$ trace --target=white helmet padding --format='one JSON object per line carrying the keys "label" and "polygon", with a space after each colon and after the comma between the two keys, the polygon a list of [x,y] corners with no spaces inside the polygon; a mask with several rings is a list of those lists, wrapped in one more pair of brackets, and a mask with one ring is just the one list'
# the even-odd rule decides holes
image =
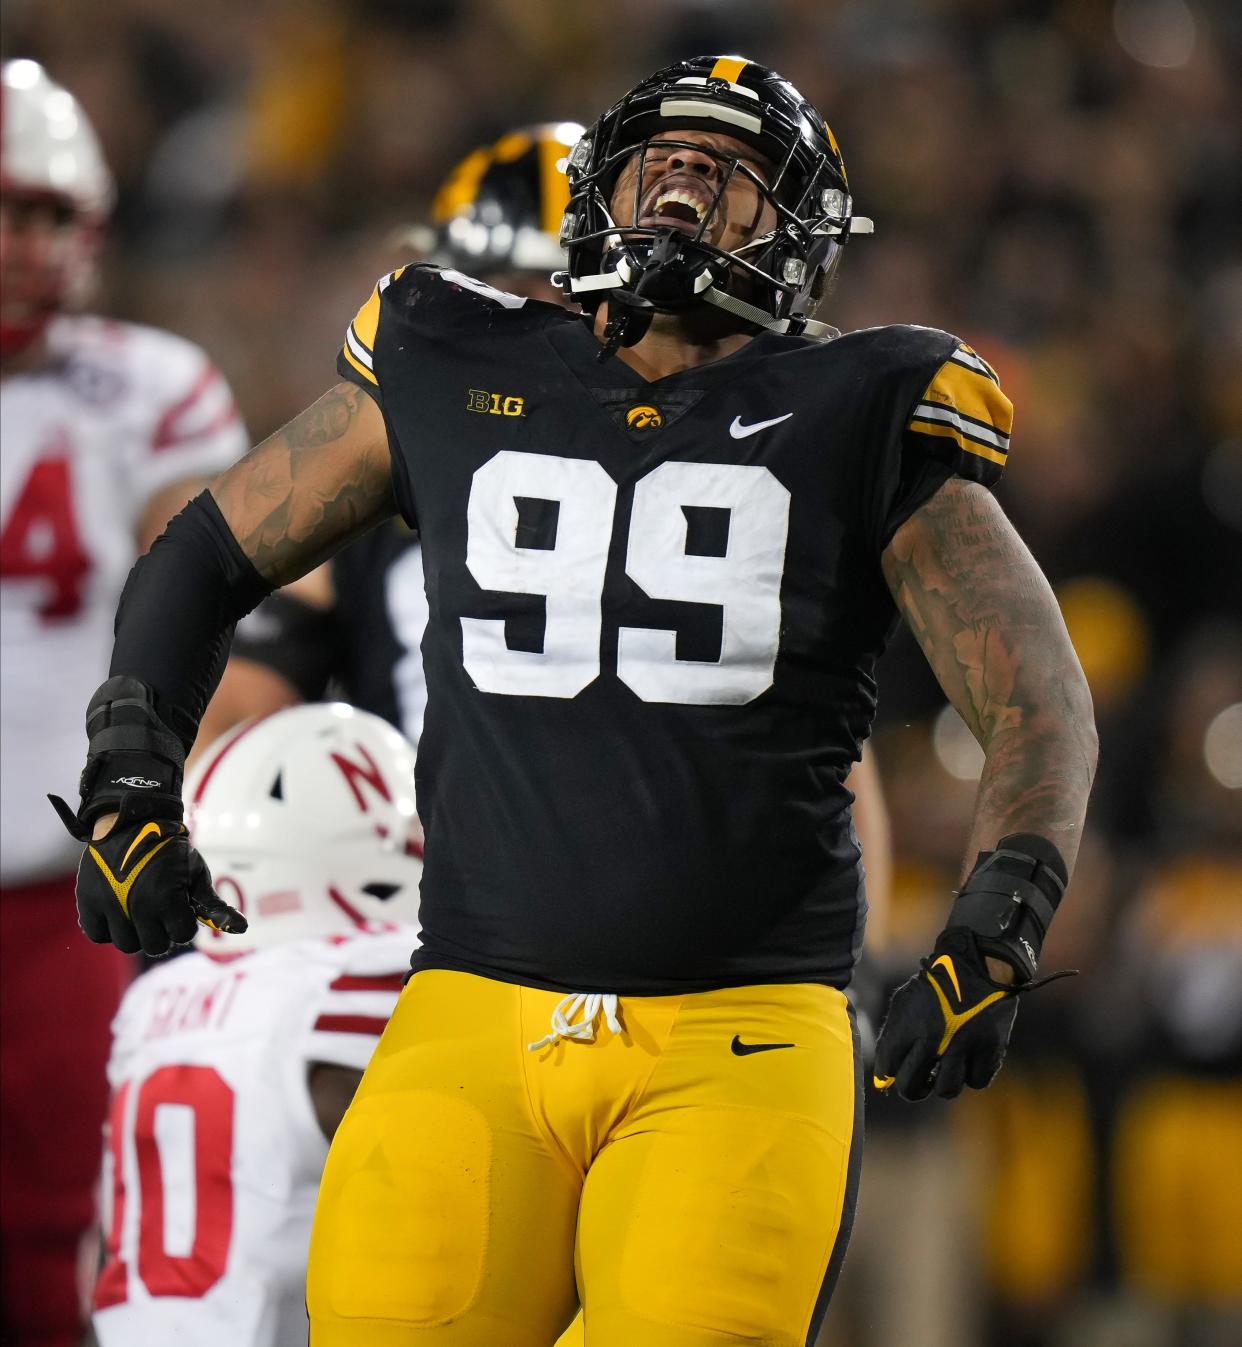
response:
{"label": "white helmet padding", "polygon": [[224,935],[203,929],[198,944],[214,953],[240,952],[310,936],[347,935],[417,924],[422,838],[415,807],[413,746],[393,727],[376,716],[341,703],[296,706],[233,729],[201,755],[185,781],[187,821],[194,844],[206,861],[220,896],[245,914],[250,926],[244,935]]}

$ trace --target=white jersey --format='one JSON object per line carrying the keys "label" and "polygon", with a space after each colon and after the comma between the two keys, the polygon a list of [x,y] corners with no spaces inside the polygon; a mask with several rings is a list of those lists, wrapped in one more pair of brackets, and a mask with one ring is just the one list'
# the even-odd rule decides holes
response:
{"label": "white jersey", "polygon": [[67,834],[44,798],[49,791],[73,798],[85,755],[84,711],[94,689],[107,675],[114,615],[123,584],[136,555],[135,529],[152,494],[184,478],[214,475],[245,452],[248,441],[226,382],[199,347],[161,331],[75,315],[56,319],[47,330],[51,359],[37,370],[7,376],[0,384],[0,678],[0,884],[13,885],[69,874],[81,848]]}
{"label": "white jersey", "polygon": [[311,938],[239,956],[183,955],[141,977],[129,989],[116,1018],[109,1080],[113,1091],[104,1167],[107,1259],[96,1288],[93,1324],[101,1347],[303,1347],[307,1339],[304,1288],[312,1215],[328,1145],[316,1120],[308,1086],[308,1067],[317,1062],[363,1070],[395,1005],[417,934],[411,927],[396,927],[386,934]]}

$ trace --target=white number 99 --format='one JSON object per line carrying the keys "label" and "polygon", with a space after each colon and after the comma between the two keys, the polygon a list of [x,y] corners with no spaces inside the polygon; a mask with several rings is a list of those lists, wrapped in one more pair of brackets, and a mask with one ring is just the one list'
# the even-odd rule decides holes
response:
{"label": "white number 99", "polygon": [[[650,598],[720,606],[722,610],[721,654],[717,661],[683,660],[676,656],[676,631],[625,626],[619,633],[617,676],[647,702],[741,705],[756,698],[771,685],[780,636],[780,599],[790,504],[789,491],[763,466],[668,462],[636,483],[625,565],[628,574]],[[503,619],[462,618],[464,666],[478,688],[491,693],[572,698],[599,676],[603,589],[617,493],[615,483],[597,462],[503,450],[475,473],[468,504],[467,568],[482,589],[545,596],[546,622],[542,653],[508,649]],[[728,510],[727,545],[723,556],[689,555],[686,506]],[[517,537],[519,496],[558,503],[554,546],[544,548],[520,547]]]}

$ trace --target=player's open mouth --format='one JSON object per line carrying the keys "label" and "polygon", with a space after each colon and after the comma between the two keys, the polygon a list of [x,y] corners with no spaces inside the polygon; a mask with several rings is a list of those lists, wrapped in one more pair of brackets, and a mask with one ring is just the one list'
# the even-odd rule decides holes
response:
{"label": "player's open mouth", "polygon": [[651,228],[672,227],[690,235],[697,234],[712,206],[713,195],[696,184],[668,183],[656,187],[649,195],[645,208],[638,221],[641,226]]}

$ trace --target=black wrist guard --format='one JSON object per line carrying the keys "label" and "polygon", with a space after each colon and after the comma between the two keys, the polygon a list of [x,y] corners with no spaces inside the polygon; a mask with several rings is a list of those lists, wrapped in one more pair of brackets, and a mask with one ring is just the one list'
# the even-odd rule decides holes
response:
{"label": "black wrist guard", "polygon": [[123,823],[135,818],[180,820],[182,816],[181,788],[185,754],[181,739],[169,729],[156,710],[153,691],[142,681],[128,676],[114,676],[101,685],[88,704],[86,725],[89,741],[87,761],[79,782],[81,802],[76,815],[58,797],[49,797],[68,830],[80,840],[89,841],[92,823],[101,815],[117,810]]}
{"label": "black wrist guard", "polygon": [[1034,834],[1012,834],[1002,838],[993,852],[980,852],[976,865],[958,894],[945,927],[945,934],[959,927],[974,933],[976,946],[983,955],[998,958],[1014,968],[1018,986],[1034,980],[1043,942],[1068,881],[1068,868],[1054,844]]}

